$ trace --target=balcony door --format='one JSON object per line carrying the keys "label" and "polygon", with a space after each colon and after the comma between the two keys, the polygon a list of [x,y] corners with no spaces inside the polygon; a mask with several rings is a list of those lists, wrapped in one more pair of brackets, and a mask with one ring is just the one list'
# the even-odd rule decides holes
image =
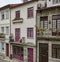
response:
{"label": "balcony door", "polygon": [[20,39],[20,28],[16,28],[15,31],[15,40],[17,43]]}
{"label": "balcony door", "polygon": [[41,17],[40,18],[40,28],[46,28],[47,30],[48,26],[48,16],[43,16]]}
{"label": "balcony door", "polygon": [[60,36],[60,15],[55,15],[51,18],[53,18],[52,23],[52,35],[55,35],[53,36],[58,35]]}

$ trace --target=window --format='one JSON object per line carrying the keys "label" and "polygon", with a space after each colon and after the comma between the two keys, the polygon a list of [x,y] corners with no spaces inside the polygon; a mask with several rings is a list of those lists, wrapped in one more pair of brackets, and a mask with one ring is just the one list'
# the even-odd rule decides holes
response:
{"label": "window", "polygon": [[15,41],[18,42],[20,41],[20,28],[16,28],[15,31]]}
{"label": "window", "polygon": [[60,45],[57,44],[53,44],[52,47],[52,57],[55,58],[59,58],[60,60]]}
{"label": "window", "polygon": [[1,27],[1,32],[4,33],[4,27]]}
{"label": "window", "polygon": [[46,16],[42,16],[44,17],[40,17],[40,27],[43,28],[48,28],[48,17]]}
{"label": "window", "polygon": [[3,21],[4,17],[4,12],[2,12],[1,14],[1,18]]}
{"label": "window", "polygon": [[27,28],[27,38],[33,38],[33,28]]}
{"label": "window", "polygon": [[52,35],[56,35],[59,34],[60,36],[60,15],[53,15],[52,18],[52,27],[53,31],[52,29]]}
{"label": "window", "polygon": [[18,50],[17,51],[18,55],[23,56],[23,47],[17,47]]}
{"label": "window", "polygon": [[18,11],[20,10],[16,11],[16,18],[20,18],[20,11]]}
{"label": "window", "polygon": [[31,8],[28,8],[28,18],[32,18],[33,16],[33,7],[29,7]]}
{"label": "window", "polygon": [[52,0],[53,2],[53,4],[60,3],[60,0]]}
{"label": "window", "polygon": [[16,54],[16,50],[17,50],[16,46],[13,46],[13,53]]}
{"label": "window", "polygon": [[23,56],[23,47],[17,46],[13,46],[13,53],[18,55]]}
{"label": "window", "polygon": [[6,34],[9,34],[9,27],[7,25],[6,30]]}
{"label": "window", "polygon": [[23,0],[24,3],[29,1],[27,0]]}
{"label": "window", "polygon": [[1,43],[2,49],[3,51],[4,49],[4,43]]}
{"label": "window", "polygon": [[9,17],[9,11],[6,11],[6,19],[10,18]]}

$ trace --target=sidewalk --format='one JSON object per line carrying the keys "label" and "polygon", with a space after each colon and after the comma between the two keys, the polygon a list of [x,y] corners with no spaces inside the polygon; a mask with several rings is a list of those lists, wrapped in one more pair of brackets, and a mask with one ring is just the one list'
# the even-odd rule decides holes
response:
{"label": "sidewalk", "polygon": [[3,55],[0,55],[0,62],[24,62],[19,60],[13,58],[12,61],[10,58]]}
{"label": "sidewalk", "polygon": [[13,58],[12,60],[8,57],[4,56],[6,57],[0,56],[0,62],[23,62],[19,60]]}
{"label": "sidewalk", "polygon": [[6,59],[2,59],[8,62],[23,62],[21,61],[16,59],[12,59],[12,60],[8,57],[4,58]]}

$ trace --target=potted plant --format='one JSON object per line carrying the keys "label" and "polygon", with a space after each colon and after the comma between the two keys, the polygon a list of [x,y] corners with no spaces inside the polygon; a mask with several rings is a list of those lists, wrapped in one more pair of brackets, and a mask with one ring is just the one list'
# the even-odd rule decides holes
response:
{"label": "potted plant", "polygon": [[45,30],[47,29],[45,28],[38,28],[38,26],[36,26],[36,29],[38,33],[38,35],[42,35],[41,36],[43,35]]}
{"label": "potted plant", "polygon": [[5,37],[4,33],[0,33],[0,38],[5,38]]}
{"label": "potted plant", "polygon": [[13,20],[13,21],[18,20],[23,20],[23,18],[16,18],[16,16]]}

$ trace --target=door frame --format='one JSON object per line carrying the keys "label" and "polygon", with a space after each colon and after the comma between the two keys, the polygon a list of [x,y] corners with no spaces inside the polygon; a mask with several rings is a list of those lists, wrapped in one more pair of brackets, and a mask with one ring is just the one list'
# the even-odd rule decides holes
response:
{"label": "door frame", "polygon": [[[33,49],[33,53],[34,51],[34,49],[32,48],[27,48],[27,58],[28,56],[28,49]],[[34,52],[33,54],[33,62],[34,62]],[[28,62],[28,59],[27,60]]]}
{"label": "door frame", "polygon": [[[39,43],[39,49],[40,47],[40,45],[45,45],[47,46],[47,62],[48,62],[48,49],[49,51],[48,47],[48,43]],[[39,62],[40,62],[40,49],[39,50]],[[45,46],[41,46],[43,47]],[[45,61],[44,60],[44,62],[45,62]]]}
{"label": "door frame", "polygon": [[[9,56],[9,44],[8,43],[6,43],[6,56]],[[8,46],[8,47],[7,46]],[[7,49],[8,48],[8,49]],[[8,51],[7,50],[8,50]],[[8,52],[8,53],[7,52]]]}

